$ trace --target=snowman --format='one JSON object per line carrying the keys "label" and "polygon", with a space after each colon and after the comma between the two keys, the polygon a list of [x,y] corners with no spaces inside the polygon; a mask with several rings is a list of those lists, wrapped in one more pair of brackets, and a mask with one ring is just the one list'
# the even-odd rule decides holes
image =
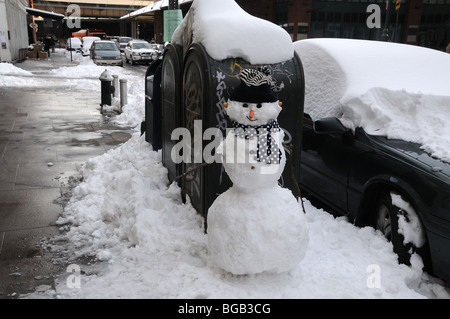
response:
{"label": "snowman", "polygon": [[233,126],[217,149],[217,154],[221,157],[225,171],[229,176],[233,184],[228,190],[219,195],[208,210],[208,251],[210,261],[215,265],[236,275],[253,274],[265,272],[280,273],[293,269],[304,257],[309,240],[309,236],[305,216],[290,190],[280,187],[278,183],[286,162],[285,153],[282,144],[284,133],[276,120],[283,106],[272,90],[275,84],[268,68],[263,67],[259,69],[244,69],[240,75],[241,84],[235,88],[224,106]]}

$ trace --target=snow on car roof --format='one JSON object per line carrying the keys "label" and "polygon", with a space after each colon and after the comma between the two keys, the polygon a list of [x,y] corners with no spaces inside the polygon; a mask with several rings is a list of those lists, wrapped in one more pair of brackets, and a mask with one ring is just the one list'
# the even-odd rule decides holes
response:
{"label": "snow on car roof", "polygon": [[450,80],[450,55],[436,50],[410,45],[376,41],[341,39],[308,39],[295,42],[293,46],[301,58],[305,74],[305,111],[314,119],[331,116],[339,117],[343,124],[349,128],[363,127],[369,134],[380,135],[395,139],[400,139],[421,144],[424,150],[441,159],[450,162],[450,144],[448,137],[450,130],[450,92],[448,84]]}
{"label": "snow on car roof", "polygon": [[273,64],[293,59],[294,51],[290,35],[281,27],[270,22],[253,16],[244,11],[234,0],[195,0],[188,13],[175,31],[172,37],[172,43],[183,45],[186,39],[192,38],[192,42],[202,44],[213,59],[222,60],[229,58],[241,58],[253,64]]}

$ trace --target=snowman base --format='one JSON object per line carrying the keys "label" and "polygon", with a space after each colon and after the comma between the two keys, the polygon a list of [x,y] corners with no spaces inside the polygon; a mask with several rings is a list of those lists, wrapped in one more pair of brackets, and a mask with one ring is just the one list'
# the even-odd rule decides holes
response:
{"label": "snowman base", "polygon": [[304,257],[309,240],[306,218],[296,199],[289,190],[277,185],[273,187],[261,188],[248,192],[234,186],[219,196],[213,203],[208,212],[208,246],[210,262],[235,275],[254,274],[265,272],[280,273],[293,269]]}

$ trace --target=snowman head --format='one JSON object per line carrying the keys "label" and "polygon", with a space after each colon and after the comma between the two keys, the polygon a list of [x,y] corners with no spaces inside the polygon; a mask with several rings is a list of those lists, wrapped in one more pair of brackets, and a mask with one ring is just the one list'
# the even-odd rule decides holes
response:
{"label": "snowman head", "polygon": [[281,103],[272,91],[274,85],[274,81],[271,76],[269,69],[264,67],[259,69],[244,69],[241,73],[240,77],[241,83],[233,91],[228,101],[224,105],[226,112],[230,118],[232,120],[245,125],[257,126],[266,124],[273,120],[276,120],[281,110]]}

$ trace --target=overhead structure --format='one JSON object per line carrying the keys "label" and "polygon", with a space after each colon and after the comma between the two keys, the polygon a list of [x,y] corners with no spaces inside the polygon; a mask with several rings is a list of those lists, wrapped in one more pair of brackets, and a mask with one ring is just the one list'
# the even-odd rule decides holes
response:
{"label": "overhead structure", "polygon": [[[129,19],[136,18],[142,16],[151,16],[153,15],[155,11],[163,10],[164,9],[168,9],[169,5],[169,0],[159,0],[161,1],[156,1],[152,4],[132,12],[121,17],[119,18],[122,19]],[[178,4],[181,5],[187,3],[193,2],[193,0],[178,0]]]}
{"label": "overhead structure", "polygon": [[39,16],[41,17],[55,20],[60,21],[66,17],[62,14],[56,13],[48,11],[32,8],[26,8],[26,10],[30,15]]}

